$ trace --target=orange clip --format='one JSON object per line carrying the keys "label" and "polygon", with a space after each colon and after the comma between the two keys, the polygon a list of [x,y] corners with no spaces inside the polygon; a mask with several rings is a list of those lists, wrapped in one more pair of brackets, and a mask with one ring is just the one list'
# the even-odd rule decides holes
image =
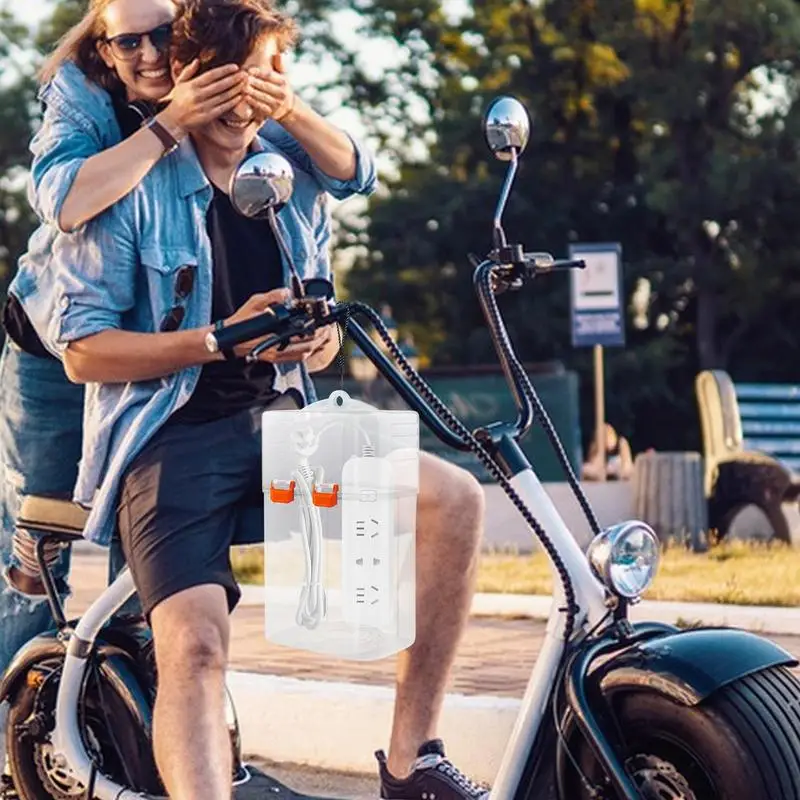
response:
{"label": "orange clip", "polygon": [[312,494],[312,500],[314,505],[318,507],[331,508],[337,506],[339,486],[338,484],[322,484],[313,487]]}
{"label": "orange clip", "polygon": [[272,481],[270,485],[270,500],[274,503],[288,504],[294,502],[295,480],[289,481]]}

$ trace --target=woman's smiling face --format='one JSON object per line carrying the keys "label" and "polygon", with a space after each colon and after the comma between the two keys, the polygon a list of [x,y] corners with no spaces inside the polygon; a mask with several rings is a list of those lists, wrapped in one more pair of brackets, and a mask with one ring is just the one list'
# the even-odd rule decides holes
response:
{"label": "woman's smiling face", "polygon": [[176,8],[172,0],[115,0],[104,10],[105,40],[98,42],[99,53],[110,70],[114,71],[126,88],[128,100],[140,100],[157,101],[169,93],[173,85],[169,67],[169,30],[165,27],[170,25],[176,15]]}

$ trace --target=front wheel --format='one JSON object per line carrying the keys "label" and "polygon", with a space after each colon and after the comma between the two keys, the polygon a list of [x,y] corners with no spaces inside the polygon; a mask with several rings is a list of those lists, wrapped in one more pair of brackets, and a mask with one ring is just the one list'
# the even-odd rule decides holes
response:
{"label": "front wheel", "polygon": [[[643,798],[650,800],[797,800],[800,796],[800,683],[786,668],[774,667],[742,678],[723,688],[698,706],[685,706],[662,695],[646,691],[633,691],[614,698],[615,715],[626,747],[625,763]],[[573,766],[566,766],[561,800],[617,799],[585,741],[576,736],[571,738],[570,750],[591,788],[584,783]],[[562,763],[570,765],[567,757]]]}

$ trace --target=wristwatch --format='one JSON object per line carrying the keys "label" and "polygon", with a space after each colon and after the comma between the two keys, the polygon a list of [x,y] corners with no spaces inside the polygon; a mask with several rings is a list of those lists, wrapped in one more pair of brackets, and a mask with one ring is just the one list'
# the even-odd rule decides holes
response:
{"label": "wristwatch", "polygon": [[144,125],[146,129],[150,130],[157,136],[164,146],[164,151],[163,156],[167,156],[176,150],[179,146],[179,142],[172,135],[155,117],[151,117]]}
{"label": "wristwatch", "polygon": [[[224,320],[218,320],[214,326],[214,330],[207,333],[205,339],[205,345],[207,350],[211,353],[215,353],[220,352],[219,344],[216,335],[224,329]],[[232,348],[225,348],[222,352],[226,360],[230,361],[234,361],[238,358]]]}

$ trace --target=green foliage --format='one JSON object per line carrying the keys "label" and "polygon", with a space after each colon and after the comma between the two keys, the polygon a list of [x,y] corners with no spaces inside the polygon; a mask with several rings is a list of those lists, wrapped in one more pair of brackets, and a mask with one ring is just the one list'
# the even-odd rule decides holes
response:
{"label": "green foliage", "polygon": [[86,12],[89,4],[87,0],[61,0],[55,7],[51,16],[43,22],[36,36],[36,46],[43,53],[49,53],[66,31],[79,22]]}

